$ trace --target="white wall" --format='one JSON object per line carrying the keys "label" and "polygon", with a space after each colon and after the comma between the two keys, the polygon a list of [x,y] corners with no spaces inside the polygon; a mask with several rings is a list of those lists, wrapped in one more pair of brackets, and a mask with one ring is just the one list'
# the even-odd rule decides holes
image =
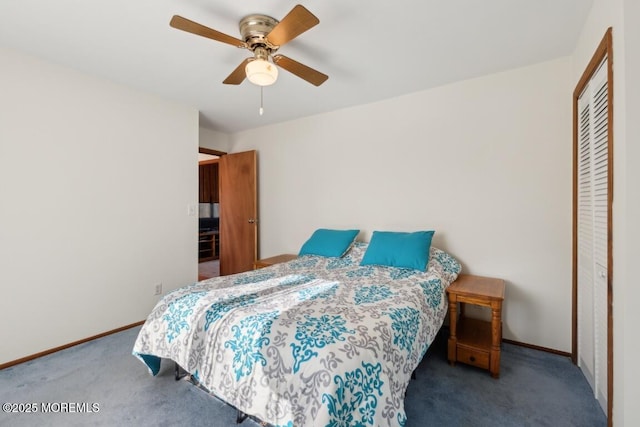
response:
{"label": "white wall", "polygon": [[158,298],[153,295],[155,284],[162,282],[165,292],[195,280],[197,276],[197,217],[187,215],[187,205],[197,203],[198,112],[121,86],[0,48],[0,317],[0,364],[145,319]]}
{"label": "white wall", "polygon": [[226,152],[230,152],[230,138],[229,134],[201,127],[200,126],[199,133],[199,146],[205,148]]}
{"label": "white wall", "polygon": [[638,293],[635,266],[640,253],[638,242],[640,238],[638,223],[640,216],[640,194],[638,190],[640,155],[637,142],[640,138],[637,118],[640,114],[638,77],[640,73],[640,10],[637,0],[595,0],[592,10],[580,36],[574,55],[574,87],[608,27],[613,27],[614,108],[613,246],[614,360],[613,424],[617,426],[640,426],[640,415],[636,402],[640,389],[637,379],[640,375],[635,358],[640,346],[636,327],[640,320],[636,304]]}
{"label": "white wall", "polygon": [[[620,178],[617,174],[614,178],[623,180],[626,184],[624,196],[625,200],[624,214],[626,221],[622,251],[626,254],[626,262],[618,269],[614,267],[614,283],[616,292],[620,288],[624,288],[624,299],[614,296],[617,308],[614,320],[614,352],[615,356],[614,371],[614,422],[619,426],[640,426],[640,411],[637,407],[637,398],[640,394],[640,367],[635,356],[640,353],[640,336],[636,326],[640,324],[640,313],[637,304],[640,299],[640,288],[638,284],[636,263],[640,256],[640,161],[640,99],[640,3],[636,0],[624,0],[624,39],[625,73],[626,77],[624,89],[626,95],[625,104],[626,127],[625,142],[625,176]],[[615,278],[617,274],[621,274],[619,280]]]}
{"label": "white wall", "polygon": [[261,256],[298,251],[305,239],[318,227],[356,227],[362,230],[361,240],[368,240],[373,230],[436,229],[435,244],[460,259],[465,272],[503,278],[507,281],[507,298],[504,311],[504,337],[563,351],[570,351],[571,251],[571,90],[571,59],[567,58],[471,80],[368,105],[351,108],[231,135],[234,152],[257,148],[259,160]]}

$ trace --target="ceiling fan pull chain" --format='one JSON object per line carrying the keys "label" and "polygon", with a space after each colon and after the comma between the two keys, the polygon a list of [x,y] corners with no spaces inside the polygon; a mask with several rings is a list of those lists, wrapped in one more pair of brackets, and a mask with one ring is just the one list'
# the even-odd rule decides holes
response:
{"label": "ceiling fan pull chain", "polygon": [[259,113],[262,117],[264,111],[263,106],[263,86],[260,86],[260,104]]}

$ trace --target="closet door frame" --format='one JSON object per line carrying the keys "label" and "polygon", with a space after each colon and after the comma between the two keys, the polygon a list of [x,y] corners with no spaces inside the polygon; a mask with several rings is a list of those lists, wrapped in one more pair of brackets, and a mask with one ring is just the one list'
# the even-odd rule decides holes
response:
{"label": "closet door frame", "polygon": [[606,32],[577,85],[573,93],[573,231],[572,254],[572,360],[573,364],[578,364],[578,207],[579,127],[579,114],[578,101],[583,91],[598,69],[603,60],[607,58],[607,119],[608,123],[607,134],[608,157],[607,214],[607,351],[607,414],[608,426],[612,426],[613,382],[613,302],[612,276],[613,268],[612,245],[612,212],[613,190],[613,67],[612,29],[610,26]]}

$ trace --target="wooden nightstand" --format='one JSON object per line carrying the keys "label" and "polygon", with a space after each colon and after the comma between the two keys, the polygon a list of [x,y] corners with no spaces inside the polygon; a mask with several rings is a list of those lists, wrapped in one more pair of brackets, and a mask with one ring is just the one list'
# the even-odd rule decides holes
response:
{"label": "wooden nightstand", "polygon": [[[449,301],[450,327],[450,336],[448,342],[448,360],[452,366],[457,361],[489,370],[493,378],[499,378],[502,332],[502,303],[504,299],[505,284],[503,280],[492,278],[461,274],[447,289]],[[464,311],[464,304],[470,304],[488,307],[491,309],[491,321],[487,321],[466,317]],[[458,303],[460,303],[460,315],[458,318]]]}
{"label": "wooden nightstand", "polygon": [[282,254],[271,257],[263,259],[257,260],[254,263],[254,270],[270,266],[276,264],[286,262],[297,258],[297,255],[291,254]]}

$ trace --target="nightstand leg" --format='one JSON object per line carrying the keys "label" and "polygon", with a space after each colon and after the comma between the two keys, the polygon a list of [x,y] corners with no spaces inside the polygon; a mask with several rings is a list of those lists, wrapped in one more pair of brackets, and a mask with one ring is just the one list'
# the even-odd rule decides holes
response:
{"label": "nightstand leg", "polygon": [[450,336],[448,340],[448,357],[450,365],[454,367],[457,356],[456,352],[457,348],[457,322],[458,318],[457,307],[457,302],[451,300],[449,304],[450,324]]}
{"label": "nightstand leg", "polygon": [[501,330],[501,304],[492,304],[492,311],[491,330],[492,340],[490,362],[490,372],[492,377],[499,378],[500,362],[500,356],[501,354],[500,349],[502,333]]}

